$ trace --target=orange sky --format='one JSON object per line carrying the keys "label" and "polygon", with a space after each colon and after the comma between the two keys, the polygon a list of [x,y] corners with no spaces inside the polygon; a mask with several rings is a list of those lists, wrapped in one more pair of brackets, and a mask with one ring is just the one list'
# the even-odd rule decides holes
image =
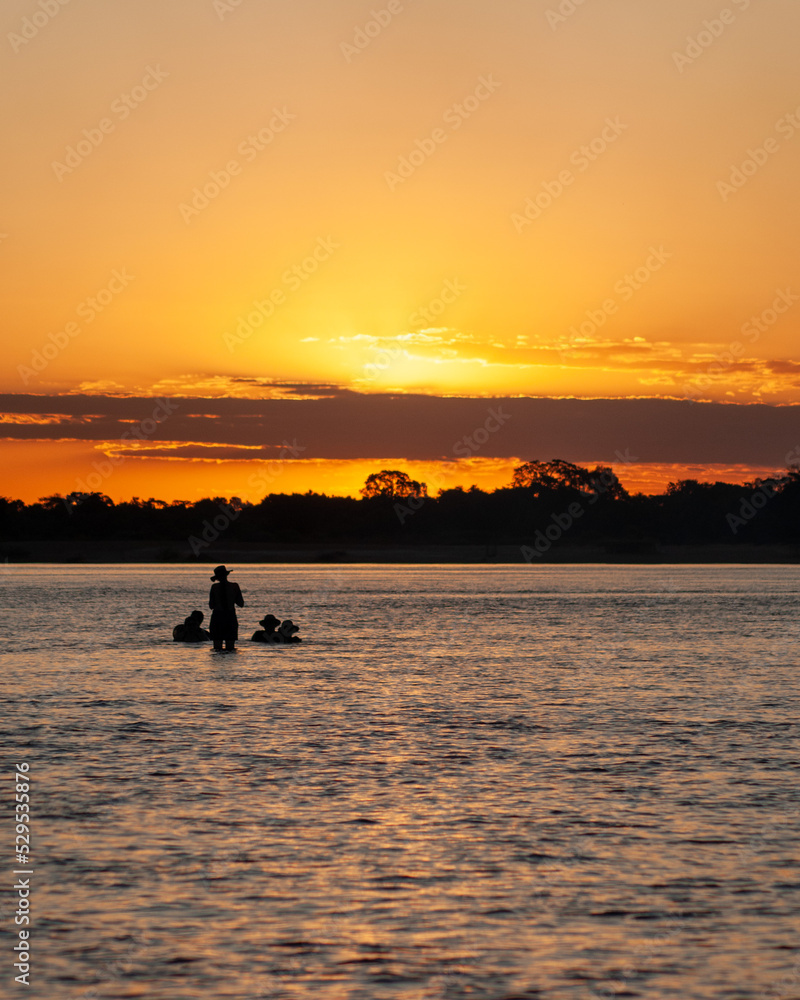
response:
{"label": "orange sky", "polygon": [[[395,459],[283,461],[277,474],[274,464],[237,461],[128,460],[111,465],[105,452],[74,442],[59,445],[55,466],[41,460],[52,452],[47,448],[13,443],[4,449],[7,479],[25,485],[13,495],[28,502],[53,494],[52,483],[59,483],[60,493],[101,491],[118,502],[132,497],[195,501],[210,496],[235,496],[257,503],[266,493],[319,492],[357,497],[369,473],[400,465],[412,478],[427,483],[429,494],[435,497],[440,490],[475,485],[487,491],[511,485],[514,467],[524,459],[476,459],[461,463],[442,463]],[[707,481],[742,482],[779,475],[781,465],[763,466],[724,464],[706,465],[655,463],[616,467],[620,480],[630,492],[659,493],[670,483],[686,477]],[[587,459],[587,467],[599,464]]]}
{"label": "orange sky", "polygon": [[[265,383],[329,384],[361,392],[460,396],[661,397],[786,405],[800,403],[796,346],[800,317],[798,168],[800,125],[795,53],[800,11],[794,0],[647,3],[618,0],[572,5],[554,0],[441,0],[435,4],[339,2],[229,3],[211,0],[87,0],[57,8],[29,0],[7,0],[2,13],[6,46],[0,76],[7,100],[0,117],[10,148],[1,165],[0,249],[6,358],[0,393],[199,396],[263,395]],[[26,498],[69,489],[92,468],[94,446],[50,439],[0,440],[7,494]],[[159,461],[131,457],[108,485],[110,495],[192,496],[210,491],[208,465],[194,458]],[[377,451],[366,457],[289,462],[283,481],[295,487],[352,493],[375,463],[417,458]],[[460,481],[500,486],[516,461],[536,456],[535,427],[529,454],[479,458],[458,470]],[[652,485],[682,473],[717,479],[732,463],[687,462],[667,471],[660,462],[629,476]],[[239,461],[218,477],[242,493],[252,472]],[[771,465],[766,458],[741,466],[739,477]],[[578,433],[574,453],[587,463],[604,457],[580,448]],[[451,466],[425,474],[454,477]]]}

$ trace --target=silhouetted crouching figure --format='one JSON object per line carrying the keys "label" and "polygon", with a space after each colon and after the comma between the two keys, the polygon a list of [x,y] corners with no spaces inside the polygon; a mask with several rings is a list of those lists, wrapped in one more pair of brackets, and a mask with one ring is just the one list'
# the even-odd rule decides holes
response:
{"label": "silhouetted crouching figure", "polygon": [[183,624],[176,625],[173,630],[173,641],[180,642],[197,643],[209,641],[211,638],[209,631],[201,627],[204,617],[203,613],[199,610],[195,610],[185,619]]}
{"label": "silhouetted crouching figure", "polygon": [[298,643],[302,641],[296,634],[300,628],[290,620],[279,621],[275,616],[268,614],[258,623],[263,626],[263,630],[256,631],[251,637],[252,641],[270,644],[279,644]]}
{"label": "silhouetted crouching figure", "polygon": [[224,645],[227,651],[233,651],[238,635],[238,622],[236,614],[236,607],[243,607],[244,603],[239,584],[227,581],[230,571],[223,565],[215,568],[211,581],[215,581],[210,589],[209,606],[212,611],[210,626],[210,632],[215,650],[221,651]]}
{"label": "silhouetted crouching figure", "polygon": [[259,623],[263,629],[255,632],[251,637],[251,641],[265,643],[278,643],[280,639],[276,631],[276,626],[280,625],[280,620],[271,614],[267,614]]}
{"label": "silhouetted crouching figure", "polygon": [[278,629],[279,641],[282,643],[299,643],[303,640],[295,634],[299,631],[299,626],[295,625],[291,620],[284,620]]}

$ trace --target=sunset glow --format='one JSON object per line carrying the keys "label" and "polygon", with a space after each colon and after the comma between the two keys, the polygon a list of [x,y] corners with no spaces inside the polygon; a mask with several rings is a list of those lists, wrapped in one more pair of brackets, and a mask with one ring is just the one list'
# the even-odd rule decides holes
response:
{"label": "sunset glow", "polygon": [[[489,5],[473,0],[406,6],[379,18],[362,2],[283,5],[84,1],[45,18],[29,0],[5,4],[6,55],[0,73],[9,94],[1,122],[14,147],[4,161],[0,226],[7,361],[2,378],[6,494],[26,499],[74,489],[116,447],[113,439],[32,434],[37,411],[21,415],[12,398],[34,395],[53,413],[54,397],[96,396],[87,419],[119,398],[315,399],[323,387],[364,397],[408,395],[463,398],[666,399],[795,407],[800,401],[797,167],[800,131],[794,46],[800,14],[791,0],[759,5],[733,0],[725,18],[712,2],[568,4],[507,2]],[[455,464],[447,449],[437,457],[375,443],[362,455],[311,453],[289,458],[274,490],[355,494],[368,473],[386,463],[429,481],[491,488],[508,483],[515,462],[543,456],[538,426],[530,426],[529,443]],[[192,497],[217,492],[254,499],[259,456],[216,459],[186,453],[186,445],[251,446],[235,429],[188,440],[162,421],[158,459],[131,448],[102,487],[111,496]],[[645,453],[618,475],[634,489],[660,490],[672,477],[752,477],[781,464],[768,451],[699,462],[688,452],[670,463]],[[569,458],[608,462],[629,443],[620,436],[603,455],[585,445],[576,426]],[[785,453],[800,441],[798,433],[776,443]]]}

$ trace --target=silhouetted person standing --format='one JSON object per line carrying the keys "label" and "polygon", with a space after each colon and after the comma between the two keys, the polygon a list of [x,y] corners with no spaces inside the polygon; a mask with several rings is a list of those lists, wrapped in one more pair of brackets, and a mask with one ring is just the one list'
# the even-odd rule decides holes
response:
{"label": "silhouetted person standing", "polygon": [[235,648],[235,642],[238,637],[238,622],[236,614],[236,606],[243,607],[244,603],[239,584],[227,581],[230,571],[223,565],[215,568],[211,581],[215,581],[210,589],[209,606],[212,612],[210,624],[210,632],[215,650],[223,650],[223,642],[226,650],[231,651]]}

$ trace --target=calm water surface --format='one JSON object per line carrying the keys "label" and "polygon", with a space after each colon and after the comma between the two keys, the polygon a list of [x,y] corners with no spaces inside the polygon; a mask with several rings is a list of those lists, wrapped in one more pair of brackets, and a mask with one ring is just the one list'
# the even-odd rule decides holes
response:
{"label": "calm water surface", "polygon": [[[195,607],[206,609],[210,572],[199,567],[11,567],[0,575],[3,619],[12,625],[0,653],[0,719],[7,767],[28,760],[33,776],[33,986],[13,984],[10,896],[4,893],[2,994],[46,998],[207,998],[416,1000],[622,997],[754,1000],[800,998],[800,789],[798,769],[800,567],[244,566],[236,572],[248,605],[239,616],[245,641],[267,610],[301,624],[301,646],[263,647],[244,641],[232,656],[171,643],[171,628]],[[14,884],[9,846],[4,887]]]}

